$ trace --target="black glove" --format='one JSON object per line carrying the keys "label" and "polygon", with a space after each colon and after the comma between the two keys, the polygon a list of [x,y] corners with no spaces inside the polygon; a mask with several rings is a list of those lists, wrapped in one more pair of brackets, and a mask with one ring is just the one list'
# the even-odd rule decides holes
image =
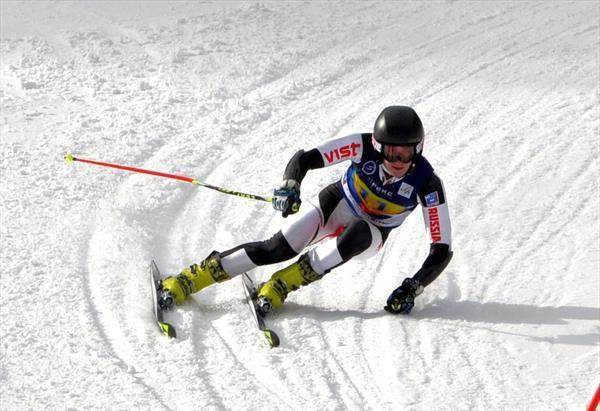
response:
{"label": "black glove", "polygon": [[401,286],[400,286],[394,290],[387,300],[387,305],[383,308],[387,311],[394,314],[409,314],[414,306],[414,298],[423,292],[423,287],[417,280],[410,278],[405,278]]}
{"label": "black glove", "polygon": [[298,212],[301,204],[300,195],[300,185],[296,180],[287,179],[289,180],[284,180],[280,186],[274,190],[272,201],[273,208],[282,212],[283,217],[286,217],[291,214]]}

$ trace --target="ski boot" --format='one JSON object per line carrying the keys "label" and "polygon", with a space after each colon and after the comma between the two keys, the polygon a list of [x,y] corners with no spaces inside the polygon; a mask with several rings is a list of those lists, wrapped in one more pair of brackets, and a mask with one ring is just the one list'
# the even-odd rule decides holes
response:
{"label": "ski boot", "polygon": [[260,286],[257,292],[257,303],[258,311],[263,317],[274,308],[281,307],[290,291],[294,291],[303,286],[320,279],[323,275],[316,273],[310,265],[307,255],[305,253],[298,261],[287,267],[274,273],[270,280]]}
{"label": "ski boot", "polygon": [[159,304],[166,309],[174,308],[174,305],[183,303],[188,296],[212,284],[230,279],[230,277],[224,270],[220,261],[220,255],[214,250],[210,255],[199,264],[194,264],[189,267],[182,270],[176,277],[170,276],[161,281],[159,292]]}

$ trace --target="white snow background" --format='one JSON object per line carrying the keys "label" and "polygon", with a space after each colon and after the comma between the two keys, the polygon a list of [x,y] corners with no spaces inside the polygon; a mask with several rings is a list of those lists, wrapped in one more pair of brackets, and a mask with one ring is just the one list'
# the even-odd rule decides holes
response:
{"label": "white snow background", "polygon": [[[600,296],[599,98],[600,2],[594,1],[260,2],[16,2],[1,0],[1,195],[0,409],[51,409],[510,410],[582,410],[600,382]],[[425,153],[444,180],[453,221],[454,259],[439,279],[426,289],[410,316],[392,316],[381,310],[390,291],[419,268],[429,249],[419,210],[391,235],[382,252],[367,261],[351,261],[317,283],[292,294],[270,323],[282,336],[282,347],[270,350],[251,325],[239,278],[200,293],[167,318],[179,329],[176,341],[161,336],[152,320],[147,271],[153,257],[167,275],[200,260],[210,252],[272,235],[284,220],[267,204],[238,198],[180,182],[62,161],[67,154],[187,175],[236,190],[269,196],[294,152],[336,136],[370,131],[380,109],[392,104],[414,105],[426,127]],[[303,184],[302,199],[309,202],[325,184],[337,180],[346,165],[310,172]],[[252,272],[257,280],[267,279],[277,265]]]}

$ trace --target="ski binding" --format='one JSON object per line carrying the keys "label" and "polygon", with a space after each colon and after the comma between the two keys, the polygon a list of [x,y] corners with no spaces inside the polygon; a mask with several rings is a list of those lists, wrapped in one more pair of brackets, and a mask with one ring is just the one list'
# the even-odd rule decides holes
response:
{"label": "ski binding", "polygon": [[170,338],[176,338],[176,333],[175,328],[170,324],[164,321],[163,314],[163,309],[159,303],[159,294],[161,291],[161,274],[154,260],[152,260],[150,266],[150,277],[152,293],[153,309],[154,318],[159,328],[163,334]]}
{"label": "ski binding", "polygon": [[242,281],[246,298],[246,302],[251,312],[254,321],[258,329],[262,332],[270,346],[273,348],[278,347],[280,343],[280,339],[276,333],[266,327],[265,322],[259,311],[257,297],[256,299],[257,291],[255,285],[247,273],[242,273]]}

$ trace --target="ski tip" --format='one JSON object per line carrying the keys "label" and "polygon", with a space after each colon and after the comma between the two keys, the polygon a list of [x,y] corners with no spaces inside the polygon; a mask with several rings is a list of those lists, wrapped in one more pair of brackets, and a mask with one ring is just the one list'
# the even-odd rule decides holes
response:
{"label": "ski tip", "polygon": [[277,334],[271,330],[267,329],[266,328],[263,332],[267,340],[272,348],[277,348],[280,344],[280,340]]}
{"label": "ski tip", "polygon": [[169,337],[170,338],[176,338],[176,333],[175,328],[171,325],[165,322],[160,322],[159,325],[163,334]]}

